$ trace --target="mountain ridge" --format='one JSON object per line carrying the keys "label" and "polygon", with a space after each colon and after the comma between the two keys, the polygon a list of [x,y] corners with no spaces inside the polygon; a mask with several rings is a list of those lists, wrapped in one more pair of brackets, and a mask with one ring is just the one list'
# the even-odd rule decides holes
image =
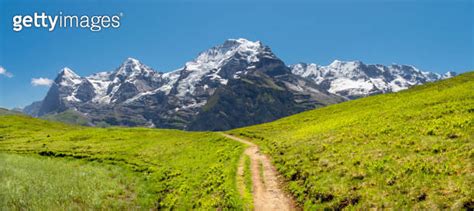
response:
{"label": "mountain ridge", "polygon": [[[62,69],[43,100],[26,107],[23,111],[34,116],[48,115],[73,110],[83,114],[90,119],[92,125],[114,125],[174,128],[190,130],[223,130],[271,121],[286,116],[310,109],[370,95],[396,91],[427,82],[442,79],[441,75],[433,73],[424,73],[411,66],[401,66],[397,69],[378,65],[366,65],[361,62],[348,62],[336,61],[327,66],[300,63],[295,65],[287,65],[272,52],[270,48],[259,41],[254,42],[241,38],[227,40],[223,43],[202,52],[193,60],[185,63],[183,67],[173,71],[164,73],[155,70],[136,59],[129,57],[114,71],[102,72],[83,77],[66,67]],[[372,79],[376,79],[380,82],[375,84]],[[377,85],[384,84],[385,88]],[[395,84],[395,77],[399,83]]]}
{"label": "mountain ridge", "polygon": [[326,87],[331,93],[340,95],[352,99],[380,93],[396,92],[408,88],[412,86],[443,79],[457,75],[453,72],[448,72],[442,75],[437,73],[421,71],[415,67],[410,65],[400,65],[394,64],[387,66],[380,64],[365,64],[359,60],[351,61],[346,61],[334,60],[331,64],[324,66],[312,63],[299,63],[289,66],[294,74],[314,80],[318,84]]}

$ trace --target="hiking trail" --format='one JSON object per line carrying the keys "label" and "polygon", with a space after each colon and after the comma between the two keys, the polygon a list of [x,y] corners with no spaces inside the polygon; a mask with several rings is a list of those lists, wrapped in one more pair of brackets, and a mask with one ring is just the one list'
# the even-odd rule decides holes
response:
{"label": "hiking trail", "polygon": [[[255,144],[244,139],[229,134],[221,133],[224,137],[240,142],[249,146],[244,152],[245,155],[249,156],[251,163],[250,168],[252,177],[253,191],[252,191],[254,203],[254,209],[258,211],[263,210],[297,210],[294,202],[291,197],[286,194],[281,188],[282,186],[278,177],[278,173],[271,163],[270,159],[266,156],[260,153],[259,147]],[[239,162],[239,169],[242,169],[243,162]],[[261,164],[263,168],[259,169]],[[263,170],[263,174],[259,172]],[[261,178],[262,174],[264,178]]]}

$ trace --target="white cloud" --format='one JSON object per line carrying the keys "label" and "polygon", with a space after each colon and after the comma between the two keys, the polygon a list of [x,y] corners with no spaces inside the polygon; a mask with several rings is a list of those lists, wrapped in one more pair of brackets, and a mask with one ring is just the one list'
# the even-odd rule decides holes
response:
{"label": "white cloud", "polygon": [[0,75],[3,75],[9,78],[13,77],[13,74],[7,71],[4,67],[0,66]]}
{"label": "white cloud", "polygon": [[32,78],[31,83],[34,86],[51,86],[51,85],[53,82],[53,80],[47,78],[43,78],[42,77],[38,78]]}

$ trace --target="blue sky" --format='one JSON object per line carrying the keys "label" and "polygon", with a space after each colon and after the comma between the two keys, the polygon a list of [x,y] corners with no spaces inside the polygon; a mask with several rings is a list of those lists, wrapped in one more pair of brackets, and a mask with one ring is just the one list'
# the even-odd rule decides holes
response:
{"label": "blue sky", "polygon": [[[271,47],[275,54],[288,64],[299,62],[310,62],[326,65],[335,59],[344,60],[360,60],[366,63],[393,64],[412,64],[420,69],[442,73],[451,70],[462,72],[474,69],[474,6],[472,0],[426,0],[416,1],[412,0],[316,1],[264,0],[256,1],[218,0],[198,1],[131,1],[91,1],[36,1],[0,0],[0,65],[14,76],[10,77],[0,74],[0,107],[12,108],[26,105],[45,96],[48,86],[31,86],[31,79],[42,77],[53,79],[61,68],[66,66],[83,76],[96,72],[115,69],[128,57],[133,57],[159,71],[170,71],[178,68],[204,50],[221,43],[226,39],[243,37],[252,40],[260,40]],[[92,32],[82,29],[58,29],[52,32],[41,29],[26,29],[18,33],[12,30],[12,16],[17,15],[28,15],[44,11],[52,16],[61,13],[77,15],[112,15],[123,13],[120,28]]]}

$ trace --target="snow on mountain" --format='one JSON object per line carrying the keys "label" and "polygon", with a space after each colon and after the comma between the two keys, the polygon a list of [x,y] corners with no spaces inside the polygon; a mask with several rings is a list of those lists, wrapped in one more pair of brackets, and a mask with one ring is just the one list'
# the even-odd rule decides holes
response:
{"label": "snow on mountain", "polygon": [[81,100],[75,97],[77,90],[82,82],[83,82],[83,79],[72,70],[68,67],[64,67],[59,73],[54,82],[55,83],[63,87],[65,87],[63,92],[67,93],[67,95],[65,98],[67,101],[80,102]]}
{"label": "snow on mountain", "polygon": [[82,82],[82,81],[81,77],[77,75],[74,71],[67,67],[66,67],[61,70],[56,79],[55,82],[60,84],[63,86],[76,86]]}
{"label": "snow on mountain", "polygon": [[[208,96],[212,95],[217,87],[226,85],[229,79],[237,79],[251,69],[263,58],[275,59],[276,57],[267,46],[263,45],[260,41],[254,42],[242,39],[230,39],[221,44],[199,54],[193,61],[187,62],[183,68],[165,73],[160,73],[143,64],[138,59],[128,58],[114,71],[97,73],[86,77],[81,77],[68,67],[62,69],[55,80],[56,84],[61,87],[63,100],[73,103],[88,102],[103,105],[113,103],[131,103],[143,97],[161,93],[174,96],[181,99],[180,109],[195,107],[199,107],[205,104]],[[450,72],[443,75],[430,72],[423,72],[412,66],[404,65],[394,65],[386,66],[378,64],[374,65],[367,65],[359,61],[342,61],[336,60],[326,66],[310,63],[300,63],[290,66],[291,72],[296,75],[312,80],[330,93],[336,94],[351,99],[373,94],[399,91],[415,85],[451,77],[456,73]],[[230,68],[233,72],[221,72],[226,66],[235,64],[240,68]],[[287,83],[289,87],[297,91],[303,88]],[[201,99],[195,97],[201,95],[205,97]]]}
{"label": "snow on mountain", "polygon": [[[64,68],[58,75],[56,82],[56,84],[62,87],[67,87],[71,91],[64,99],[65,101],[74,102],[85,102],[77,97],[77,95],[81,87],[84,92],[91,91],[93,93],[86,93],[94,97],[86,100],[92,103],[103,104],[107,104],[122,100],[122,101],[132,97],[131,95],[143,95],[143,94],[160,88],[162,78],[161,77],[161,73],[156,72],[151,68],[143,64],[135,58],[127,58],[115,71],[107,72],[101,72],[85,77],[81,77],[68,68]],[[122,95],[126,95],[124,100]]]}
{"label": "snow on mountain", "polygon": [[163,92],[168,95],[176,82],[179,79],[181,70],[173,70],[175,71],[168,72],[163,74],[162,77],[164,82],[163,85],[159,88],[156,90]]}
{"label": "snow on mountain", "polygon": [[94,96],[90,101],[92,103],[101,104],[118,103],[123,102],[130,103],[143,97],[156,94],[161,92],[168,96],[173,90],[172,95],[182,99],[183,108],[195,106],[202,106],[206,101],[195,99],[194,96],[210,96],[218,86],[226,85],[228,80],[236,74],[244,74],[245,70],[233,71],[230,78],[228,73],[221,73],[221,69],[228,63],[237,62],[242,63],[246,66],[252,67],[251,64],[259,61],[259,58],[274,57],[270,50],[259,41],[255,42],[240,38],[241,39],[230,39],[219,45],[200,53],[194,60],[186,63],[183,68],[170,72],[164,74],[156,72],[151,68],[143,64],[139,60],[132,58],[127,58],[115,71],[98,73],[85,77],[80,77],[67,67],[63,72],[67,79],[57,85],[64,86],[68,86],[73,91],[63,100],[73,102],[82,102],[75,96],[79,85],[86,82],[91,84],[93,88]]}
{"label": "snow on mountain", "polygon": [[110,81],[111,76],[114,72],[100,72],[87,77],[85,78],[91,82],[94,88],[95,96],[92,100],[93,103],[105,104],[110,102],[110,96],[107,95],[107,90],[112,81]]}
{"label": "snow on mountain", "polygon": [[448,73],[444,76],[436,73],[428,72],[423,72],[412,66],[404,65],[395,65],[386,66],[378,64],[372,65],[368,65],[358,61],[342,61],[336,60],[326,66],[321,66],[316,64],[312,64],[301,63],[290,66],[292,73],[312,80],[318,84],[323,86],[331,93],[352,99],[379,93],[396,92],[410,87],[411,86],[439,80],[448,77],[452,77],[454,73]]}
{"label": "snow on mountain", "polygon": [[114,76],[114,82],[122,82],[126,81],[130,82],[135,80],[141,77],[153,77],[156,73],[153,69],[143,64],[138,60],[133,58],[127,58],[117,70],[115,71]]}
{"label": "snow on mountain", "polygon": [[[217,82],[222,85],[227,84],[228,78],[224,76],[227,74],[221,74],[221,70],[227,63],[235,61],[244,62],[248,66],[259,61],[259,58],[264,57],[268,55],[268,49],[259,41],[253,42],[242,38],[238,39],[229,39],[222,44],[209,49],[199,54],[195,60],[186,63],[182,70],[181,74],[185,77],[180,77],[177,82],[177,97],[183,97],[187,95],[194,95],[198,90],[199,82],[204,79]],[[209,86],[201,86],[205,90],[209,88]],[[233,76],[236,73],[232,73]]]}
{"label": "snow on mountain", "polygon": [[443,75],[430,72],[423,72],[412,66],[404,65],[368,65],[358,61],[341,61],[337,60],[326,66],[302,63],[288,66],[273,53],[270,48],[259,41],[255,42],[240,38],[227,40],[223,43],[198,54],[194,60],[185,63],[183,67],[173,71],[164,73],[156,71],[133,58],[127,58],[113,71],[101,72],[85,77],[81,77],[69,68],[62,68],[43,101],[28,107],[28,113],[39,116],[58,113],[71,109],[84,114],[90,118],[92,124],[105,122],[112,125],[145,126],[154,125],[158,127],[198,130],[221,130],[269,121],[288,115],[317,107],[379,93],[394,92],[416,85],[453,76],[455,73],[449,72]]}
{"label": "snow on mountain", "polygon": [[112,81],[109,85],[107,91],[108,100],[111,102],[121,102],[126,101],[130,98],[135,96],[141,93],[149,92],[154,90],[158,88],[161,84],[161,73],[155,71],[151,68],[143,64],[136,59],[130,58],[124,61],[120,67],[112,74],[111,79]]}

